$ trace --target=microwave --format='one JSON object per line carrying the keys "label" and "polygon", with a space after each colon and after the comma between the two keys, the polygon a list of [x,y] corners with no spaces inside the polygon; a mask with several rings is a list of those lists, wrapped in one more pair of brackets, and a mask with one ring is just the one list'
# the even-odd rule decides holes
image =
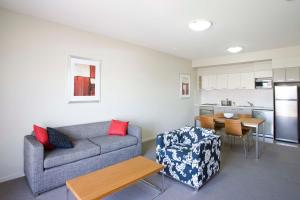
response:
{"label": "microwave", "polygon": [[270,77],[266,78],[256,78],[255,81],[255,89],[271,89],[273,84],[272,82],[272,78]]}

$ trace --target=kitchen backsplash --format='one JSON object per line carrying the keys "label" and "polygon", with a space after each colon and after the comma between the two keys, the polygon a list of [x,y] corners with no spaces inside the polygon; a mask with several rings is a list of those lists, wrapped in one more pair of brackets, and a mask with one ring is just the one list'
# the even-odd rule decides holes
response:
{"label": "kitchen backsplash", "polygon": [[247,101],[249,101],[255,105],[256,106],[273,107],[273,90],[269,89],[265,90],[262,89],[258,90],[201,90],[198,95],[199,95],[198,98],[199,104],[208,103],[214,103],[221,104],[221,100],[223,100],[227,98],[230,100],[234,101],[238,105],[248,105]]}

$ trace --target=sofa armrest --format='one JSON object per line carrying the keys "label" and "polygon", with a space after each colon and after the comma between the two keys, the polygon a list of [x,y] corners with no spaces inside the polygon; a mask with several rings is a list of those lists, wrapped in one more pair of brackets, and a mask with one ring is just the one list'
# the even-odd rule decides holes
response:
{"label": "sofa armrest", "polygon": [[128,135],[135,136],[138,140],[138,144],[141,144],[142,142],[142,131],[141,127],[133,125],[130,125],[129,123],[128,130]]}
{"label": "sofa armrest", "polygon": [[32,135],[28,135],[24,137],[24,172],[27,177],[27,178],[32,179],[33,177],[37,177],[42,173],[44,169],[43,165],[44,159],[44,148],[42,144],[36,140],[34,136]]}

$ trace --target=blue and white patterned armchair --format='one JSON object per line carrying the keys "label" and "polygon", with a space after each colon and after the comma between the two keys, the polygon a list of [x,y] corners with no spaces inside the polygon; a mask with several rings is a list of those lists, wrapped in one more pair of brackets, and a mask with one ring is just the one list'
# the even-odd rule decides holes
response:
{"label": "blue and white patterned armchair", "polygon": [[163,173],[196,189],[198,189],[219,171],[220,167],[220,155],[221,143],[220,136],[214,135],[214,130],[205,129],[197,127],[186,127],[168,132],[158,134],[156,140],[156,161],[165,166]]}

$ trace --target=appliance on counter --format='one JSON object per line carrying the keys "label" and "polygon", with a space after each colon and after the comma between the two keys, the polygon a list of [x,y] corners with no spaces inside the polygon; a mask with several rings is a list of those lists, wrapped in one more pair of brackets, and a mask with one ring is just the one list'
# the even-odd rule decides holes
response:
{"label": "appliance on counter", "polygon": [[227,100],[221,100],[221,105],[224,106],[232,106],[232,101],[227,98],[225,99]]}
{"label": "appliance on counter", "polygon": [[279,83],[274,86],[275,87],[274,91],[275,103],[274,108],[275,108],[274,112],[275,127],[274,125],[275,131],[275,139],[277,140],[296,143],[299,143],[299,88],[297,83]]}
{"label": "appliance on counter", "polygon": [[255,89],[271,89],[272,87],[272,77],[268,77],[266,78],[256,78],[255,81]]}
{"label": "appliance on counter", "polygon": [[263,130],[264,132],[265,137],[266,137],[274,139],[274,133],[273,129],[274,125],[273,114],[274,113],[273,110],[267,109],[253,109],[252,112],[252,116],[255,118],[257,118],[265,120],[263,126],[259,126],[258,130],[259,136],[262,136]]}

